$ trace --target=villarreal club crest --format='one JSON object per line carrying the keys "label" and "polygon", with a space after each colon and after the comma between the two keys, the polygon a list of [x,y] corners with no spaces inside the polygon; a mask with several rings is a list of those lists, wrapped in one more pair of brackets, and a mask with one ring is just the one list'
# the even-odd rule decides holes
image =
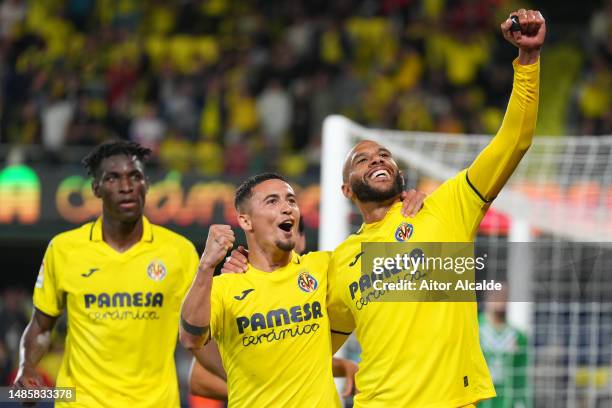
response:
{"label": "villarreal club crest", "polygon": [[316,279],[312,275],[305,271],[300,273],[299,273],[297,281],[299,288],[303,291],[309,293],[313,292],[318,288],[318,283]]}
{"label": "villarreal club crest", "polygon": [[158,260],[154,260],[149,263],[147,270],[147,274],[149,278],[155,281],[160,281],[164,279],[167,273],[166,267],[162,261]]}
{"label": "villarreal club crest", "polygon": [[397,227],[397,228],[395,232],[395,237],[396,241],[400,242],[404,242],[409,240],[413,233],[414,229],[413,225],[409,223],[403,222]]}

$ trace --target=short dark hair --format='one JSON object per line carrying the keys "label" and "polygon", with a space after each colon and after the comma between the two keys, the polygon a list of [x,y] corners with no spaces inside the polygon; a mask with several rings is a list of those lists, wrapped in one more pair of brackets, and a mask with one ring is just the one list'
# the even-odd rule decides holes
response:
{"label": "short dark hair", "polygon": [[298,231],[300,234],[304,234],[305,230],[305,225],[303,219],[303,217],[300,217],[299,223],[298,226]]}
{"label": "short dark hair", "polygon": [[236,209],[239,213],[245,201],[251,198],[253,188],[263,182],[269,180],[277,179],[286,182],[288,181],[282,176],[276,173],[269,172],[255,175],[251,177],[246,180],[236,189],[235,196],[234,205]]}
{"label": "short dark hair", "polygon": [[95,147],[82,161],[82,163],[86,169],[88,174],[89,175],[95,178],[98,176],[101,162],[105,159],[117,155],[136,156],[143,164],[152,152],[151,149],[142,146],[134,142],[120,140],[118,141],[105,142]]}

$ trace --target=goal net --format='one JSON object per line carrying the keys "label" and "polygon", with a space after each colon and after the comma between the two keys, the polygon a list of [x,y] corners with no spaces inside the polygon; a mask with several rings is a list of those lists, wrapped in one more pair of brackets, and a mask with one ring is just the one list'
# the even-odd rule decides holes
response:
{"label": "goal net", "polygon": [[[526,358],[513,360],[513,344],[503,344],[504,338],[498,336],[496,344],[483,344],[490,340],[481,323],[481,342],[500,397],[498,401],[478,405],[496,407],[580,407],[589,408],[612,407],[612,136],[536,137],[532,146],[502,192],[496,199],[482,222],[476,243],[476,250],[489,256],[484,278],[508,282],[507,318],[509,326],[526,335]],[[333,115],[325,120],[323,131],[319,249],[332,250],[361,224],[361,217],[341,193],[343,161],[350,148],[361,139],[375,140],[390,149],[405,175],[407,187],[431,192],[442,182],[468,166],[477,155],[491,140],[491,136],[425,133],[365,128],[341,116]],[[478,305],[485,320],[485,304]]]}

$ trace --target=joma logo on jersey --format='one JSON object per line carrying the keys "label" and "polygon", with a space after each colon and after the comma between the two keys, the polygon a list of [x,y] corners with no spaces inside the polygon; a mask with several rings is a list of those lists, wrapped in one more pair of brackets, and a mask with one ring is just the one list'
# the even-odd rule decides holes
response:
{"label": "joma logo on jersey", "polygon": [[245,329],[249,328],[254,332],[259,330],[308,321],[314,319],[323,318],[321,305],[317,300],[311,304],[307,303],[302,306],[298,305],[286,309],[282,308],[271,310],[266,313],[255,313],[249,317],[247,316],[241,316],[237,317],[236,321],[239,333],[243,334]]}
{"label": "joma logo on jersey", "polygon": [[85,307],[89,308],[92,306],[96,306],[100,308],[105,307],[128,307],[132,306],[137,307],[163,307],[163,294],[149,292],[145,293],[141,292],[130,293],[126,292],[118,292],[110,294],[109,293],[89,294],[85,294],[84,299]]}
{"label": "joma logo on jersey", "polygon": [[413,233],[414,229],[413,225],[405,222],[402,222],[397,228],[395,232],[395,237],[396,241],[401,242],[403,242],[409,240]]}

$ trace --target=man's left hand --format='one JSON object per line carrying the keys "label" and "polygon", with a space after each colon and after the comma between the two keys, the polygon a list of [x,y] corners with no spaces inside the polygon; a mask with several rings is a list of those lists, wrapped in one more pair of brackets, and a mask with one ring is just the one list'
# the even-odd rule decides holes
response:
{"label": "man's left hand", "polygon": [[[507,20],[501,23],[501,30],[505,39],[517,47],[523,52],[529,54],[538,54],[544,42],[546,34],[546,25],[545,20],[541,13],[537,10],[530,10],[521,9],[511,13]],[[517,16],[521,31],[512,31],[512,16]]]}
{"label": "man's left hand", "polygon": [[415,217],[420,210],[423,206],[424,201],[427,195],[414,189],[410,189],[412,190],[402,192],[400,197],[403,203],[401,212],[403,217]]}

